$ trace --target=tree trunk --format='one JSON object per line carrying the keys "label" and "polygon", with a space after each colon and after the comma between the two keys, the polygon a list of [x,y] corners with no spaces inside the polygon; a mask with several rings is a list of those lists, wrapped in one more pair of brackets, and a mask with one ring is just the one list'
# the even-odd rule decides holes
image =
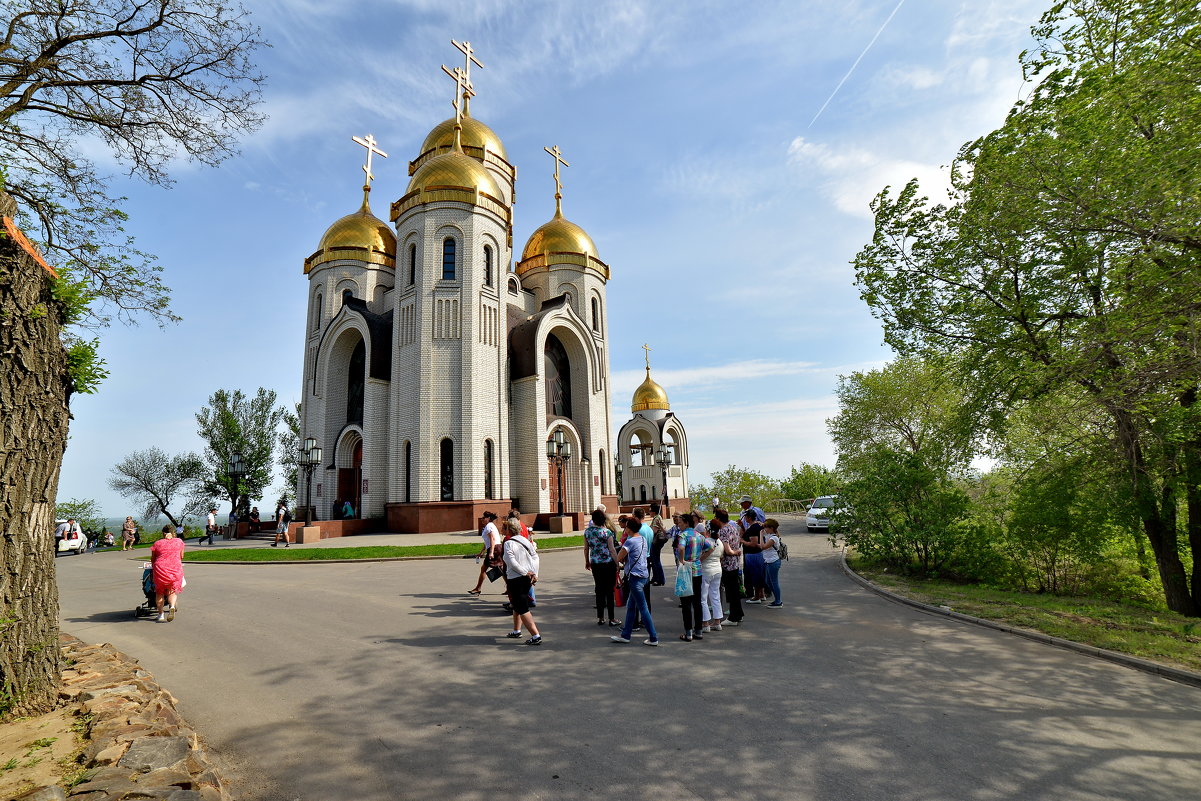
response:
{"label": "tree trunk", "polygon": [[1135,424],[1129,412],[1119,409],[1110,409],[1116,425],[1118,439],[1132,483],[1136,506],[1153,553],[1163,587],[1166,604],[1170,610],[1186,616],[1201,617],[1201,609],[1189,591],[1188,577],[1178,551],[1175,506],[1177,501],[1173,478],[1165,476],[1162,492],[1163,504],[1159,503],[1155,486],[1149,474]]}
{"label": "tree trunk", "polygon": [[50,275],[7,236],[0,233],[0,532],[0,713],[35,714],[51,709],[57,702],[60,667],[58,616],[59,611],[54,558],[54,513],[58,479],[68,431],[70,387],[66,356],[60,337],[61,309],[50,293]]}

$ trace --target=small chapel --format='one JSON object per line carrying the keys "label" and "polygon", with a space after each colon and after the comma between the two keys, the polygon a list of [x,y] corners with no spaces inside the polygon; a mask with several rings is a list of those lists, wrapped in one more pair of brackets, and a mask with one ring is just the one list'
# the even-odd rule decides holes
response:
{"label": "small chapel", "polygon": [[[497,134],[470,114],[471,66],[482,67],[469,42],[453,42],[465,58],[461,67],[443,69],[455,82],[455,116],[434,126],[409,164],[407,190],[388,207],[389,225],[371,209],[372,156],[387,157],[372,136],[352,138],[366,149],[362,206],[331,225],[303,266],[310,285],[300,437],[318,441],[325,456],[309,478],[301,475],[297,498],[310,500],[315,520],[340,516],[334,502],[349,503],[355,518],[380,520],[390,532],[472,531],[484,510],[503,512],[513,505],[541,527],[577,531],[597,504],[618,507],[615,473],[633,461],[613,454],[606,286],[611,273],[587,231],[564,216],[560,166],[570,166],[556,145],[545,150],[554,160],[555,214],[529,237],[514,263],[513,212],[517,172]],[[672,429],[677,454],[683,455],[682,434]],[[640,445],[654,433],[636,427]],[[654,456],[640,452],[638,465]]]}

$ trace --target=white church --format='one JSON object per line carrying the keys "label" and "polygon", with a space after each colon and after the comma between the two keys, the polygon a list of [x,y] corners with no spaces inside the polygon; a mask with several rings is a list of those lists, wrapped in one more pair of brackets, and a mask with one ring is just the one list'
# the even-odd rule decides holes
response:
{"label": "white church", "polygon": [[530,236],[514,265],[512,241],[516,171],[494,131],[469,115],[471,65],[479,66],[469,43],[455,43],[465,57],[464,67],[444,70],[456,80],[455,116],[434,127],[409,165],[410,184],[389,209],[390,225],[374,215],[370,205],[372,155],[386,156],[371,136],[354,140],[368,149],[361,208],[333,223],[303,265],[310,286],[300,436],[317,440],[325,456],[307,484],[302,471],[298,499],[310,498],[317,521],[335,517],[334,501],[350,502],[355,517],[396,533],[476,530],[481,512],[518,506],[528,521],[577,531],[596,504],[618,508],[618,479],[624,484],[621,502],[627,506],[666,496],[686,509],[688,451],[683,428],[668,408],[666,392],[648,376],[635,394],[632,419],[620,430],[618,454],[613,452],[606,288],[611,273],[585,229],[563,217],[559,165],[567,165],[556,147],[546,150],[555,160],[556,214]]}

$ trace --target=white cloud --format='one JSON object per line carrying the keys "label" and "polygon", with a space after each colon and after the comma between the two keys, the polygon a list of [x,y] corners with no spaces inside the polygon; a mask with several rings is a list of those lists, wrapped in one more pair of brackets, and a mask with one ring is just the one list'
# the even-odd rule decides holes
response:
{"label": "white cloud", "polygon": [[886,186],[898,188],[913,178],[918,179],[924,193],[934,199],[941,200],[949,187],[949,171],[942,167],[907,159],[892,158],[852,146],[836,149],[822,143],[810,141],[798,135],[789,146],[789,161],[797,168],[816,177],[823,177],[822,190],[840,211],[855,216],[870,218],[869,202]]}
{"label": "white cloud", "polygon": [[896,86],[920,90],[929,89],[941,85],[947,77],[945,73],[924,66],[914,65],[894,65],[884,69],[882,78],[885,82]]}

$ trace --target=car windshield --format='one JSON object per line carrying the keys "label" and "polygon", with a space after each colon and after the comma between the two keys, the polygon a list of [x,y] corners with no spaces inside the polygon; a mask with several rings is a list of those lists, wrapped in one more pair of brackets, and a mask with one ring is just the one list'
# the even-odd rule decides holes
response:
{"label": "car windshield", "polygon": [[819,498],[815,500],[811,508],[833,508],[835,505],[835,499],[831,497]]}

